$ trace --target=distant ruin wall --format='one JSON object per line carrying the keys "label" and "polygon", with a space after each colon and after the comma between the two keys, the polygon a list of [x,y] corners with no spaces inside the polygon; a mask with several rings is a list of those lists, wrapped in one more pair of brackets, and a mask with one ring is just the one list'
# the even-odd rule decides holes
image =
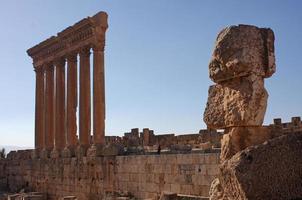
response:
{"label": "distant ruin wall", "polygon": [[[0,161],[0,167],[5,166],[5,169],[1,167],[0,178],[2,185],[13,191],[17,191],[23,188],[34,191],[44,192],[47,193],[49,199],[57,199],[62,196],[73,195],[78,197],[78,199],[102,199],[104,195],[112,192],[127,191],[140,199],[145,198],[154,198],[160,195],[162,191],[168,191],[185,194],[204,196],[208,196],[211,181],[213,180],[218,173],[219,153],[211,153],[203,154],[199,153],[179,154],[143,155],[94,157],[46,159],[30,159],[31,151],[19,151],[16,153],[10,154],[8,158]],[[3,173],[5,178],[1,179]]]}
{"label": "distant ruin wall", "polygon": [[6,162],[4,160],[0,159],[0,191],[3,190],[8,189],[6,188],[7,184],[6,186],[7,181],[6,176]]}

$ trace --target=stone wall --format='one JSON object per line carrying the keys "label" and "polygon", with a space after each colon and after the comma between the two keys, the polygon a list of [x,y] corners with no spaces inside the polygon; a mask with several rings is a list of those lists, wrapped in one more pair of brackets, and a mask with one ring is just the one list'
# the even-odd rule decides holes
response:
{"label": "stone wall", "polygon": [[6,188],[6,181],[7,183],[6,178],[6,163],[4,159],[0,159],[0,191],[3,190],[7,189]]}
{"label": "stone wall", "polygon": [[283,134],[286,134],[296,132],[301,132],[302,130],[302,124],[301,117],[292,117],[291,120],[291,122],[282,122],[282,119],[280,118],[275,118],[273,121],[275,122],[272,124],[270,124],[270,126],[281,129]]}
{"label": "stone wall", "polygon": [[116,178],[117,188],[123,191],[128,191],[140,199],[143,198],[151,198],[155,199],[162,191],[169,191],[176,193],[200,196],[208,196],[210,185],[212,181],[218,173],[218,159],[219,155],[217,153],[199,154],[190,153],[192,154],[174,154],[152,155],[130,156],[119,156],[116,158],[117,164],[117,173]]}
{"label": "stone wall", "polygon": [[[105,195],[117,192],[129,192],[139,199],[150,198],[155,199],[160,196],[162,191],[169,191],[183,194],[194,195],[208,196],[210,184],[218,172],[218,153],[210,153],[204,154],[200,153],[180,154],[145,155],[117,156],[69,158],[45,159],[30,159],[31,151],[20,151],[10,153],[7,159],[0,161],[0,165],[1,169],[0,176],[5,174],[4,185],[7,185],[11,191],[18,191],[22,189],[47,193],[48,199],[57,199],[63,196],[72,195],[77,196],[79,200],[94,199],[103,199]],[[2,167],[6,165],[5,169]]]}
{"label": "stone wall", "polygon": [[145,128],[141,131],[137,128],[133,128],[130,132],[126,132],[123,137],[115,136],[105,136],[106,144],[120,144],[127,147],[139,146],[152,148],[153,147],[157,148],[158,145],[160,145],[162,149],[169,148],[175,144],[188,145],[192,146],[194,148],[199,148],[199,145],[203,143],[211,143],[213,146],[218,147],[220,146],[220,141],[222,137],[223,133],[215,130],[205,129],[200,130],[199,133],[188,134],[176,135],[172,133],[168,134],[154,134],[153,130]]}

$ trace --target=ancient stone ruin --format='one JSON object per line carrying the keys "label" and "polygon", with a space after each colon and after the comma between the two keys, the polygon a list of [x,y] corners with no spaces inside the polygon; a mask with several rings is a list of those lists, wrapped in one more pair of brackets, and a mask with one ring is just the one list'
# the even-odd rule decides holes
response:
{"label": "ancient stone ruin", "polygon": [[216,42],[214,51],[209,66],[209,71],[210,77],[216,84],[210,87],[209,91],[208,102],[204,114],[204,120],[208,127],[216,129],[225,129],[223,142],[228,143],[222,147],[221,160],[228,159],[237,152],[244,149],[248,146],[265,141],[269,137],[267,128],[262,127],[267,104],[268,93],[264,87],[264,78],[268,78],[275,72],[274,39],[274,34],[271,29],[263,28],[258,28],[254,26],[244,25],[226,27],[218,35]]}
{"label": "ancient stone ruin", "polygon": [[[0,160],[0,199],[48,199],[52,200],[63,199],[95,200],[102,199],[178,199],[188,198],[193,199],[203,199],[208,196],[210,185],[218,173],[218,162],[221,133],[214,130],[201,130],[197,133],[184,135],[166,134],[156,135],[153,130],[144,127],[141,133],[137,127],[121,136],[105,136],[105,95],[104,58],[105,34],[108,27],[106,12],[100,12],[94,16],[86,18],[33,47],[26,52],[32,57],[36,79],[35,149],[14,152],[10,152],[6,158]],[[90,76],[90,70],[93,74],[92,82]],[[2,190],[8,191],[3,195]],[[92,51],[92,64],[90,57]]]}
{"label": "ancient stone ruin", "polygon": [[[103,11],[94,16],[84,19],[72,26],[53,36],[28,50],[28,55],[32,57],[34,67],[36,74],[36,106],[35,129],[35,140],[36,156],[47,157],[51,151],[52,156],[57,157],[61,150],[65,149],[65,154],[70,155],[78,145],[78,153],[85,153],[91,142],[96,146],[104,144],[105,126],[105,107],[104,62],[105,32],[108,26],[107,21],[107,14]],[[90,82],[90,59],[91,49],[93,52],[93,95],[90,94],[91,83]],[[76,113],[78,104],[77,101],[79,95],[79,142],[77,138],[77,124]],[[77,94],[77,64],[79,54],[79,94]],[[93,140],[90,139],[91,129],[91,112],[93,112]],[[65,66],[67,60],[67,80],[65,80]],[[91,95],[93,100],[93,110],[91,110]],[[67,90],[64,89],[67,84]]]}
{"label": "ancient stone ruin", "polygon": [[[101,12],[92,17],[88,17],[71,26],[28,50],[28,55],[32,57],[36,78],[35,149],[10,152],[5,159],[0,156],[0,200],[8,199],[63,200],[128,200],[132,199],[157,200],[187,200],[224,199],[290,199],[301,198],[302,162],[301,152],[302,146],[302,123],[300,117],[293,117],[291,122],[282,123],[281,119],[274,119],[273,124],[262,126],[267,103],[268,94],[264,87],[264,79],[272,76],[275,71],[274,40],[274,32],[269,29],[246,25],[233,26],[226,28],[219,33],[213,55],[209,67],[210,77],[215,83],[209,90],[208,103],[203,116],[208,128],[192,134],[176,135],[172,133],[168,134],[155,134],[153,130],[148,128],[134,128],[120,136],[105,136],[105,95],[104,58],[105,34],[108,27],[106,12]],[[90,57],[93,52],[92,63]],[[93,73],[92,81],[90,69]]]}
{"label": "ancient stone ruin", "polygon": [[[262,143],[280,135],[280,130],[262,125],[266,109],[268,94],[264,87],[264,79],[269,77],[276,71],[274,51],[274,34],[271,29],[263,28],[247,25],[240,25],[238,26],[231,26],[224,29],[218,34],[212,58],[209,65],[209,71],[210,77],[216,84],[210,87],[207,105],[204,114],[204,120],[208,127],[215,129],[225,129],[223,138],[221,142],[220,167],[220,172],[217,178],[213,181],[210,193],[212,200],[225,199],[291,199],[302,197],[301,176],[302,178],[302,159],[300,158],[302,137],[300,133],[290,134],[285,137],[273,139],[270,144],[266,143]],[[284,163],[299,162],[286,169],[284,164],[278,163],[281,156]],[[245,149],[250,146],[252,149]],[[275,175],[280,173],[284,175]]]}

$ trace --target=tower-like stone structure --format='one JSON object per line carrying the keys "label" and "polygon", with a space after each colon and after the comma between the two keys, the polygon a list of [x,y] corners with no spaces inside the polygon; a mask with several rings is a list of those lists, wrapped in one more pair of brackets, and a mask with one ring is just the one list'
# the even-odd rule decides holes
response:
{"label": "tower-like stone structure", "polygon": [[[204,115],[204,120],[208,127],[212,129],[224,129],[224,135],[221,141],[221,148],[220,161],[221,167],[237,153],[253,145],[260,144],[273,136],[269,127],[262,126],[266,109],[268,94],[264,86],[264,79],[270,77],[275,71],[274,38],[274,34],[272,30],[267,28],[260,28],[248,25],[240,25],[238,26],[231,26],[224,29],[219,33],[217,37],[213,54],[209,66],[209,72],[210,78],[216,83],[209,88],[208,100]],[[224,188],[229,183],[223,182],[228,175],[224,172],[220,171],[219,176],[212,182],[210,193],[210,200],[230,199]]]}
{"label": "tower-like stone structure", "polygon": [[215,84],[210,86],[207,105],[204,114],[204,120],[208,127],[212,129],[225,129],[225,134],[222,143],[222,151],[221,156],[222,160],[230,157],[239,151],[252,144],[262,141],[260,138],[268,137],[268,130],[262,127],[267,104],[268,94],[264,86],[264,79],[270,77],[275,71],[274,38],[274,34],[272,30],[267,28],[260,28],[248,25],[241,25],[237,26],[231,26],[224,29],[219,33],[215,44],[215,48],[209,66],[209,75],[211,79]]}
{"label": "tower-like stone structure", "polygon": [[[92,17],[88,17],[69,27],[48,39],[29,49],[27,53],[33,60],[34,69],[36,73],[35,141],[35,147],[38,152],[45,152],[47,157],[52,150],[56,156],[64,149],[75,150],[77,146],[86,151],[90,144],[99,145],[103,145],[105,141],[105,91],[104,58],[105,36],[108,25],[107,21],[108,15],[104,12],[100,12]],[[77,109],[79,105],[79,127],[77,124]],[[93,70],[92,85],[91,83],[90,70]],[[92,51],[93,61],[91,66],[90,59],[90,55]],[[93,139],[91,142],[91,129],[93,130]],[[91,110],[91,101],[93,104],[93,110]],[[93,87],[93,94],[91,94],[91,87]],[[90,127],[93,120],[93,128]],[[77,132],[80,136],[78,141]],[[79,67],[79,78],[77,76]],[[79,90],[79,99],[78,96],[78,88]]]}

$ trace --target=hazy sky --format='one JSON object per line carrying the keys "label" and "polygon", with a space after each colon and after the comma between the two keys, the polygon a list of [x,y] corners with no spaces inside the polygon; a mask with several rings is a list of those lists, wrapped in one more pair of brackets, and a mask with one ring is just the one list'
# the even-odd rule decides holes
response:
{"label": "hazy sky", "polygon": [[277,72],[270,78],[266,80],[266,87],[269,93],[268,107],[265,119],[265,125],[271,123],[273,118],[281,117],[285,121],[289,121],[292,116],[301,116],[302,110],[302,96],[301,92],[302,80],[301,54],[302,36],[302,1],[255,0],[251,1],[234,0],[230,1],[178,0],[50,0],[1,0],[0,5],[0,66],[1,70],[0,77],[0,145],[6,144],[24,146],[32,146],[34,141],[34,112],[35,76],[32,65],[32,60],[26,54],[27,49],[53,35],[87,16],[91,16],[100,11],[106,11],[109,15],[109,28],[107,33],[105,65],[106,71],[106,106],[107,110],[106,129],[106,135],[120,135],[134,127],[142,128],[147,127],[154,129],[156,133],[193,133],[206,126],[201,118],[206,104],[208,88],[212,83],[208,77],[208,66],[217,33],[225,26],[240,24],[251,24],[263,27],[269,27],[273,29],[276,39],[275,44],[277,64]]}

